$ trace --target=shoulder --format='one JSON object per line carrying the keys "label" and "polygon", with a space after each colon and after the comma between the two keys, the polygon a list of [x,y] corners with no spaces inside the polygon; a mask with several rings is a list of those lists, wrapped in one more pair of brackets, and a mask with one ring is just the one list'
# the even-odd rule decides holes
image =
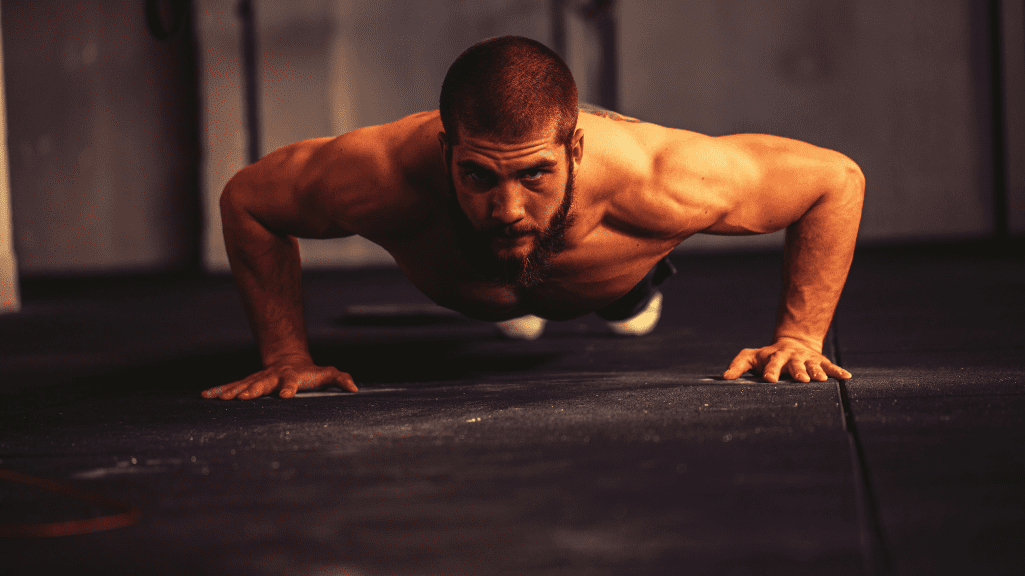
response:
{"label": "shoulder", "polygon": [[429,112],[410,116],[388,124],[357,129],[335,137],[306,140],[283,147],[244,169],[234,179],[274,204],[266,212],[285,212],[309,222],[320,222],[313,237],[358,234],[372,239],[390,234],[391,230],[408,223],[408,215],[417,213],[416,203],[425,196],[410,183],[417,182],[422,186],[439,181],[438,177],[429,175],[443,169],[435,133],[433,140],[427,137],[438,114]]}
{"label": "shoulder", "polygon": [[642,122],[627,122],[590,114],[581,114],[581,125],[585,130],[585,156],[591,155],[593,167],[598,175],[597,189],[604,195],[604,224],[631,235],[679,241],[707,226],[723,210],[715,195],[707,192],[714,187],[729,186],[722,179],[737,174],[737,156],[713,138],[698,133]]}
{"label": "shoulder", "polygon": [[415,114],[388,124],[361,129],[346,134],[331,142],[325,155],[327,159],[317,177],[322,180],[314,187],[328,198],[333,210],[350,223],[350,227],[358,234],[373,239],[410,231],[419,228],[414,224],[433,213],[430,208],[437,191],[447,185],[437,133],[441,131],[440,117],[436,111]]}
{"label": "shoulder", "polygon": [[408,172],[423,168],[424,162],[439,159],[436,135],[441,125],[436,113],[426,112],[412,115],[388,124],[360,128],[330,139],[324,139],[316,149],[310,151],[301,182],[316,183],[327,187],[350,186],[384,188],[394,187],[406,180]]}

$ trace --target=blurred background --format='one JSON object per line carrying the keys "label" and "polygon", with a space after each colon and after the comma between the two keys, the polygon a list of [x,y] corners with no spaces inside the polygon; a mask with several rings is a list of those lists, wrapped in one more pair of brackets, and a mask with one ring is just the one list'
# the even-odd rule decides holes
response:
{"label": "blurred background", "polygon": [[[250,160],[296,140],[333,135],[435,108],[446,68],[468,45],[488,37],[514,33],[540,40],[564,55],[577,80],[582,98],[658,124],[710,134],[761,132],[796,138],[845,153],[861,165],[869,181],[860,242],[877,245],[1021,237],[1025,232],[1025,20],[1022,0],[687,0],[406,0],[400,3],[377,0],[121,0],[49,2],[3,0],[0,4],[7,161],[0,173],[0,309],[17,307],[17,278],[187,271],[222,273],[228,270],[216,202],[225,182]],[[355,239],[302,242],[306,268],[388,265],[391,257],[374,245]],[[679,246],[682,251],[774,249],[782,244],[781,234],[750,238],[695,237]]]}

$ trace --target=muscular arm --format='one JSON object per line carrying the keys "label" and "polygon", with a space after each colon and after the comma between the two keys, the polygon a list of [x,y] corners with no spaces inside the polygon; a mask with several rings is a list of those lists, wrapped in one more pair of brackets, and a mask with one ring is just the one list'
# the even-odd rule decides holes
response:
{"label": "muscular arm", "polygon": [[[236,174],[227,184],[220,201],[224,234],[229,261],[266,369],[241,381],[206,390],[203,397],[251,399],[277,390],[282,397],[293,397],[297,390],[335,384],[354,393],[356,388],[350,376],[333,368],[314,366],[309,353],[303,310],[300,257],[296,237],[317,238],[345,237],[353,234],[344,221],[353,215],[360,203],[358,194],[347,188],[359,189],[363,177],[358,173],[368,167],[352,155],[340,154],[338,139],[320,139],[301,142],[282,148]],[[331,198],[347,192],[352,197],[340,207]],[[324,180],[327,173],[333,174],[330,181]]]}
{"label": "muscular arm", "polygon": [[852,261],[860,218],[865,183],[860,170],[852,163],[844,163],[836,168],[838,173],[816,202],[795,222],[787,227],[784,256],[784,279],[783,296],[773,340],[789,338],[821,352],[823,340],[829,327]]}
{"label": "muscular arm", "polygon": [[851,375],[821,356],[823,341],[830,324],[852,260],[861,213],[865,182],[859,166],[841,154],[793,140],[763,135],[737,135],[713,139],[701,152],[709,157],[710,171],[702,176],[709,185],[705,189],[711,198],[711,224],[701,232],[716,234],[744,234],[772,232],[786,228],[783,295],[772,344],[764,348],[746,349],[736,357],[723,376],[733,380],[749,369],[761,373],[765,381],[776,382],[784,372],[799,381],[824,380],[829,376],[847,378]]}

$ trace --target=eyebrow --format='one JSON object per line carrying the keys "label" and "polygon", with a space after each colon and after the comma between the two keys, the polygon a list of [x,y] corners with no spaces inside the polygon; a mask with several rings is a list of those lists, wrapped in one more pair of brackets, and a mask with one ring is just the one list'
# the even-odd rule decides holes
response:
{"label": "eyebrow", "polygon": [[[559,165],[556,161],[549,159],[542,159],[528,166],[518,169],[517,172],[524,172],[541,169],[553,169]],[[492,172],[493,171],[472,160],[461,160],[456,162],[456,166],[465,170],[478,170]]]}
{"label": "eyebrow", "polygon": [[543,159],[525,168],[521,169],[521,171],[527,171],[541,169],[549,169],[556,168],[559,164],[555,161],[550,159]]}
{"label": "eyebrow", "polygon": [[463,160],[455,163],[458,167],[463,169],[472,170],[491,171],[483,166],[471,160]]}

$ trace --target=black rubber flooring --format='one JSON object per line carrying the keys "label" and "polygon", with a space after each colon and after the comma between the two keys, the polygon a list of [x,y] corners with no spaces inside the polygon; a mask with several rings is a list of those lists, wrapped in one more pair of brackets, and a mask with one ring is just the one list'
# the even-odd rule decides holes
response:
{"label": "black rubber flooring", "polygon": [[1025,336],[1025,253],[1020,243],[862,249],[857,256],[828,346],[855,378],[809,384],[718,379],[737,350],[766,342],[773,328],[781,257],[777,254],[675,257],[680,273],[666,284],[664,320],[653,334],[636,340],[612,337],[595,317],[555,324],[536,342],[503,341],[489,326],[437,310],[393,269],[307,274],[307,311],[315,359],[353,373],[361,393],[330,391],[244,402],[203,400],[199,390],[246,376],[260,366],[231,278],[136,277],[26,281],[24,313],[0,317],[0,535],[0,573],[412,575],[511,574],[1022,574],[1025,570]]}

